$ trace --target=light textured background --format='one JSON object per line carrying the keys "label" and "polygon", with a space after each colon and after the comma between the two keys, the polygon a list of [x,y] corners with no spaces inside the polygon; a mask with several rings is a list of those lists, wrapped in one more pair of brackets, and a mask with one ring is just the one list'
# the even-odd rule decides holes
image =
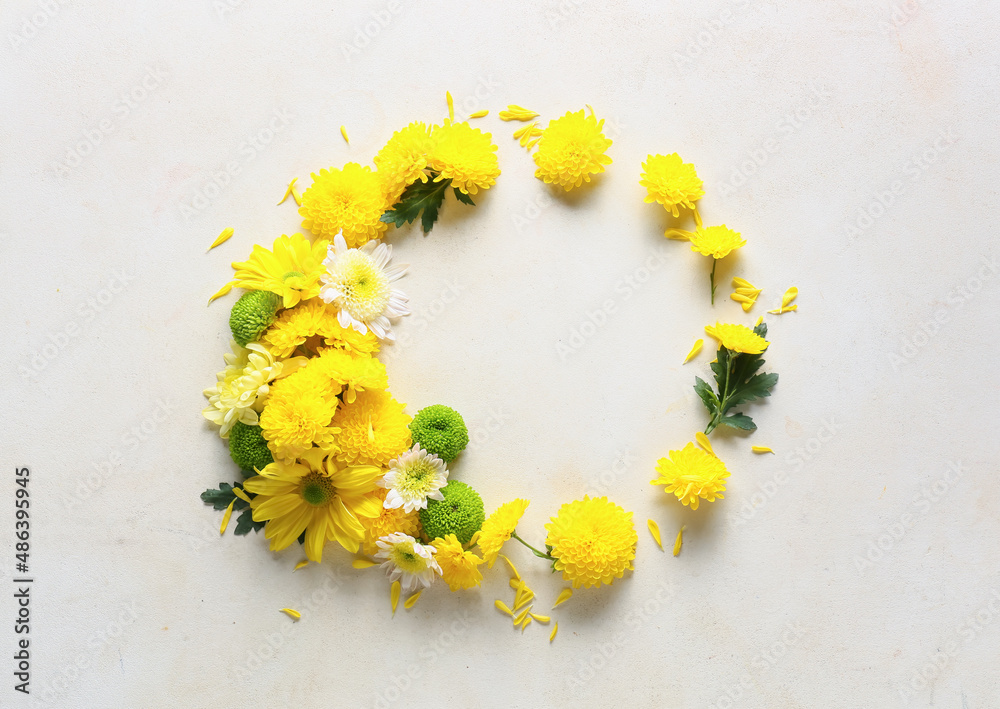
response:
{"label": "light textured background", "polygon": [[[14,466],[30,465],[33,508],[32,696],[14,693],[10,658],[0,661],[3,707],[425,707],[935,707],[985,709],[1000,706],[1000,523],[997,519],[997,268],[997,19],[988,2],[784,0],[470,3],[364,2],[323,8],[261,0],[111,3],[10,0],[1,8],[0,280],[5,286],[0,489],[12,499]],[[197,495],[237,472],[199,411],[227,345],[227,300],[204,304],[253,245],[299,229],[294,205],[273,206],[290,177],[353,160],[366,163],[393,131],[412,120],[440,121],[449,89],[462,115],[486,107],[504,174],[475,210],[450,202],[429,238],[410,228],[389,236],[399,259],[413,265],[402,285],[416,311],[397,328],[404,342],[385,354],[393,392],[411,411],[441,401],[463,412],[476,440],[453,470],[480,490],[489,509],[517,495],[533,500],[519,529],[537,543],[557,505],[588,493],[606,494],[634,512],[640,540],[635,574],[610,588],[581,593],[554,614],[561,632],[552,646],[543,627],[515,633],[491,604],[510,595],[505,572],[494,569],[480,591],[458,595],[436,586],[413,609],[390,618],[387,584],[377,571],[356,572],[332,545],[323,566],[291,574],[301,552],[268,553],[263,536],[218,538],[219,517]],[[714,434],[714,445],[733,473],[725,499],[692,514],[649,485],[656,459],[686,443],[707,417],[689,387],[710,356],[679,364],[704,325],[717,319],[748,323],[798,285],[800,313],[768,317],[773,343],[766,360],[782,376],[771,400],[750,410],[760,429],[750,437]],[[496,112],[512,102],[552,118],[590,103],[608,122],[614,163],[593,189],[554,200]],[[703,215],[743,231],[749,245],[720,266],[722,284],[714,310],[707,302],[707,260],[660,236],[668,221],[637,183],[644,156],[675,151],[696,164],[707,186]],[[0,505],[2,658],[13,651],[13,504]],[[508,548],[544,603],[563,585],[522,549]],[[727,296],[733,274],[764,287],[759,305],[747,316]],[[682,522],[689,529],[679,558],[658,551],[644,527],[652,516],[671,540]],[[206,256],[205,247],[227,225],[237,236]],[[598,328],[583,324],[607,300],[615,307]],[[297,625],[276,611],[287,605],[304,611]],[[752,456],[750,443],[772,446],[777,456]]]}

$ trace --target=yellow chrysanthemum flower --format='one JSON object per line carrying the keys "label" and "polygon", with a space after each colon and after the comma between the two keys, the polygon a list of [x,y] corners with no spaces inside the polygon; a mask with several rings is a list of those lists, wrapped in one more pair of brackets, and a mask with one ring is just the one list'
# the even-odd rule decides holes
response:
{"label": "yellow chrysanthemum flower", "polygon": [[568,191],[590,180],[592,174],[604,172],[604,167],[613,161],[604,153],[613,143],[602,134],[604,120],[597,121],[593,114],[586,116],[583,109],[575,113],[568,112],[563,117],[550,121],[540,138],[534,160],[537,166],[535,177],[545,182],[557,185]]}
{"label": "yellow chrysanthemum flower", "polygon": [[434,557],[441,569],[443,580],[448,584],[451,591],[473,588],[481,584],[482,575],[477,567],[485,561],[473,552],[465,550],[455,534],[449,534],[442,538],[436,538],[431,544],[436,550]]}
{"label": "yellow chrysanthemum flower", "polygon": [[571,582],[574,588],[599,586],[613,583],[614,578],[622,578],[626,570],[632,569],[638,536],[632,520],[632,514],[604,497],[592,498],[586,496],[581,500],[562,505],[556,516],[545,526],[548,532],[545,544],[551,548],[550,554],[555,558],[554,569],[563,572],[563,578]]}
{"label": "yellow chrysanthemum flower", "polygon": [[404,413],[405,404],[397,402],[388,391],[370,390],[358,394],[354,403],[342,405],[333,420],[333,425],[340,429],[336,442],[340,450],[337,458],[344,462],[360,464],[372,464],[387,468],[389,462],[400,455],[412,445],[408,426],[412,418]]}
{"label": "yellow chrysanthemum flower", "polygon": [[519,521],[529,504],[529,500],[521,499],[516,499],[502,505],[485,520],[480,530],[477,543],[489,568],[492,568],[503,545],[513,534]]}
{"label": "yellow chrysanthemum flower", "polygon": [[717,322],[715,326],[706,326],[705,331],[708,335],[718,340],[722,346],[731,351],[752,354],[760,354],[769,346],[769,342],[755,333],[748,327],[736,324],[721,324]]}
{"label": "yellow chrysanthemum flower", "polygon": [[327,254],[328,241],[319,240],[311,244],[302,234],[296,233],[291,236],[283,235],[276,239],[271,251],[255,244],[248,261],[231,264],[236,272],[229,285],[250,290],[266,290],[283,297],[283,308],[292,308],[302,300],[314,298],[319,292],[319,276],[325,271],[323,261]]}
{"label": "yellow chrysanthemum flower", "polygon": [[262,341],[275,357],[287,358],[301,345],[306,345],[309,350],[314,351],[322,344],[342,350],[356,356],[368,357],[377,354],[381,343],[373,332],[363,334],[351,327],[344,328],[339,322],[336,308],[328,305],[319,299],[312,299],[290,309],[283,310],[262,337]]}
{"label": "yellow chrysanthemum flower", "polygon": [[667,493],[673,493],[679,501],[695,510],[699,507],[700,498],[709,502],[725,497],[721,494],[725,489],[725,480],[730,474],[721,460],[698,447],[693,443],[688,443],[682,450],[669,451],[669,458],[661,458],[658,462],[656,469],[660,477],[651,481],[651,485],[664,485]]}
{"label": "yellow chrysanthemum flower", "polygon": [[452,186],[464,193],[474,195],[480,190],[485,190],[494,185],[500,173],[496,151],[498,147],[492,143],[492,135],[472,127],[466,122],[456,123],[447,120],[443,125],[434,126],[432,133],[433,143],[427,165],[439,174],[435,181],[452,180]]}
{"label": "yellow chrysanthemum flower", "polygon": [[278,361],[259,343],[248,343],[247,349],[240,346],[233,340],[231,344],[233,352],[223,355],[227,368],[217,374],[217,384],[202,393],[209,398],[209,406],[202,411],[205,418],[220,426],[220,436],[225,439],[237,421],[250,425],[258,424],[258,413],[270,391],[270,382],[288,371],[292,364]]}
{"label": "yellow chrysanthemum flower", "polygon": [[711,256],[715,259],[722,259],[734,250],[744,246],[746,242],[739,233],[723,226],[698,227],[690,239],[692,250],[707,256]]}
{"label": "yellow chrysanthemum flower", "polygon": [[343,391],[343,401],[348,404],[354,403],[358,393],[371,389],[386,389],[388,385],[387,374],[384,364],[376,358],[366,357],[360,358],[335,348],[322,349],[319,356],[310,360],[308,367],[337,384]]}
{"label": "yellow chrysanthemum flower", "polygon": [[299,214],[304,217],[302,226],[317,235],[331,239],[341,232],[349,246],[356,247],[382,235],[387,227],[380,219],[386,208],[385,194],[382,182],[377,173],[356,163],[348,163],[341,169],[331,168],[321,170],[319,174],[312,173],[313,183],[303,194]]}
{"label": "yellow chrysanthemum flower", "polygon": [[378,516],[360,519],[365,531],[363,543],[364,553],[373,556],[380,551],[376,543],[380,538],[396,532],[413,537],[418,537],[420,529],[419,513],[415,511],[408,513],[401,507],[395,508],[385,508],[384,503],[388,490],[377,486],[375,495],[379,502],[380,508]]}
{"label": "yellow chrysanthemum flower", "polygon": [[418,180],[426,182],[427,177],[425,172],[428,162],[428,157],[432,144],[429,127],[423,122],[414,122],[396,132],[373,159],[386,196],[386,208],[394,205],[407,187]]}
{"label": "yellow chrysanthemum flower", "polygon": [[266,521],[265,536],[271,540],[270,549],[276,551],[289,547],[305,530],[304,551],[310,560],[321,563],[323,547],[326,541],[335,540],[349,552],[356,553],[364,535],[364,527],[358,518],[370,518],[379,514],[380,504],[374,493],[381,470],[374,466],[354,466],[341,468],[319,449],[312,449],[303,455],[299,462],[288,464],[277,461],[266,466],[259,475],[248,479],[244,485],[246,490],[257,495],[250,501],[254,521]]}
{"label": "yellow chrysanthemum flower", "polygon": [[335,436],[340,430],[331,422],[338,409],[340,388],[318,376],[316,370],[308,366],[279,381],[273,386],[266,406],[260,416],[261,431],[275,459],[290,463],[304,454],[314,446],[329,450],[334,450]]}
{"label": "yellow chrysanthemum flower", "polygon": [[660,202],[674,217],[679,216],[679,206],[695,209],[694,201],[699,199],[705,194],[702,181],[698,176],[693,164],[683,162],[677,152],[669,155],[649,155],[642,165],[644,171],[641,175],[640,185],[647,187],[646,203]]}

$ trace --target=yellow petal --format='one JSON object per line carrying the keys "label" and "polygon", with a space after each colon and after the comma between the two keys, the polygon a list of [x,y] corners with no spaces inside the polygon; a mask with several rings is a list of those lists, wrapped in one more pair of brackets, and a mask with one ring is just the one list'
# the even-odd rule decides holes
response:
{"label": "yellow petal", "polygon": [[349,144],[349,137],[345,126],[341,124],[340,131],[340,132],[345,142]]}
{"label": "yellow petal", "polygon": [[446,92],[446,99],[448,107],[449,119],[454,122],[454,103],[453,98],[450,92]]}
{"label": "yellow petal", "polygon": [[674,228],[669,228],[664,233],[664,237],[669,239],[687,241],[693,236],[693,232]]}
{"label": "yellow petal", "polygon": [[767,311],[770,313],[779,314],[795,311],[797,310],[797,304],[792,304],[794,305],[785,306],[772,310]]}
{"label": "yellow petal", "polygon": [[567,601],[572,597],[573,593],[572,588],[564,588],[560,593],[553,607],[555,608]]}
{"label": "yellow petal", "polygon": [[558,629],[558,623],[557,621],[554,625],[554,626],[550,635],[550,643],[553,641],[556,636]]}
{"label": "yellow petal", "polygon": [[787,289],[782,298],[782,308],[787,306],[797,297],[798,291],[797,287],[791,287]]}
{"label": "yellow petal", "polygon": [[533,599],[533,594],[525,594],[521,597],[520,601],[516,602],[512,610],[516,613],[521,610],[524,606],[529,604]]}
{"label": "yellow petal", "polygon": [[234,487],[233,490],[235,496],[249,503],[251,500],[241,488]]}
{"label": "yellow petal", "polygon": [[352,567],[356,569],[364,569],[372,567],[377,565],[377,562],[373,561],[369,559],[361,558],[357,558],[352,561]]}
{"label": "yellow petal", "polygon": [[530,611],[530,607],[522,611],[519,615],[514,618],[514,625],[516,626],[523,622],[524,618],[527,617]]}
{"label": "yellow petal", "polygon": [[711,455],[716,457],[714,451],[710,442],[707,436],[702,432],[700,431],[695,434],[695,438],[698,445]]}
{"label": "yellow petal", "polygon": [[287,615],[295,620],[301,619],[301,613],[296,610],[289,608],[283,608],[279,611],[287,614]]}
{"label": "yellow petal", "polygon": [[742,309],[744,312],[748,312],[754,303],[754,301],[749,301],[751,302],[745,302],[741,304]]}
{"label": "yellow petal", "polygon": [[650,532],[658,546],[662,549],[662,544],[660,531],[657,523],[651,519],[647,519],[647,525]]}
{"label": "yellow petal", "polygon": [[291,192],[292,196],[297,205],[301,206],[302,202],[301,192],[292,187]]}
{"label": "yellow petal", "polygon": [[686,528],[686,525],[682,525],[677,535],[673,551],[673,556],[677,556],[680,552],[683,540],[683,533]]}
{"label": "yellow petal", "polygon": [[297,563],[294,569],[294,571],[298,571],[300,569],[305,567],[309,564],[309,560],[305,559]]}
{"label": "yellow petal", "polygon": [[523,121],[527,121],[537,117],[539,114],[517,105],[512,104],[507,106],[507,110],[501,111],[498,114],[501,120],[508,121],[514,120]]}
{"label": "yellow petal", "polygon": [[224,535],[229,523],[233,510],[234,505],[236,500],[235,499],[230,502],[224,514],[220,529],[220,535]]}
{"label": "yellow petal", "polygon": [[543,615],[538,615],[531,613],[530,616],[532,618],[537,622],[546,623],[550,622],[550,617]]}
{"label": "yellow petal", "polygon": [[733,288],[748,288],[753,289],[756,287],[744,279],[736,277],[734,277],[732,281]]}
{"label": "yellow petal", "polygon": [[757,453],[775,453],[771,448],[762,446],[752,446],[752,452]]}
{"label": "yellow petal", "polygon": [[422,593],[422,590],[420,590],[408,597],[404,603],[404,609],[411,609],[415,605],[419,598]]}
{"label": "yellow petal", "polygon": [[481,110],[473,112],[469,116],[469,118],[472,119],[484,117],[488,115],[489,111],[487,110]]}
{"label": "yellow petal", "polygon": [[763,316],[759,316],[755,324],[755,328],[756,327],[763,323]]}
{"label": "yellow petal", "polygon": [[513,576],[511,577],[518,580],[521,578],[516,568],[507,556],[500,554],[500,556],[506,563],[509,567]]}
{"label": "yellow petal", "polygon": [[744,304],[753,304],[754,300],[744,295],[738,293],[734,293],[729,297],[734,301]]}
{"label": "yellow petal", "polygon": [[208,250],[209,251],[220,245],[228,240],[234,233],[234,228],[229,227],[224,229],[211,245]]}
{"label": "yellow petal", "polygon": [[393,616],[395,614],[400,596],[401,592],[401,585],[399,581],[394,581],[391,586],[391,590],[390,597]]}
{"label": "yellow petal", "polygon": [[525,629],[532,621],[531,615],[529,614],[523,621],[521,625],[521,629],[522,633],[523,633]]}
{"label": "yellow petal", "polygon": [[704,343],[703,339],[699,338],[694,344],[686,357],[684,361],[685,364],[699,354],[703,347]]}
{"label": "yellow petal", "polygon": [[216,299],[230,293],[234,285],[231,282],[226,284],[217,292],[209,298],[208,302],[209,304]]}
{"label": "yellow petal", "polygon": [[293,191],[293,187],[298,178],[294,177],[288,185],[284,194],[280,201],[276,204],[280,205],[287,199],[289,195],[291,195]]}
{"label": "yellow petal", "polygon": [[499,609],[502,612],[512,617],[513,613],[511,609],[504,603],[500,600],[495,600],[495,607]]}

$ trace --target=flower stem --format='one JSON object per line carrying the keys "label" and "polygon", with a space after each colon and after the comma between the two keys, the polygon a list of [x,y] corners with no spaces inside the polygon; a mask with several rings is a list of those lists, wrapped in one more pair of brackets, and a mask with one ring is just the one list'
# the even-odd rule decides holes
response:
{"label": "flower stem", "polygon": [[552,561],[555,561],[555,558],[548,554],[541,552],[529,544],[519,537],[516,532],[512,532],[511,536],[525,546],[534,553],[537,557],[545,559]]}
{"label": "flower stem", "polygon": [[711,304],[714,305],[714,296],[716,291],[715,278],[715,272],[718,259],[713,258],[713,266],[710,275],[711,297]]}

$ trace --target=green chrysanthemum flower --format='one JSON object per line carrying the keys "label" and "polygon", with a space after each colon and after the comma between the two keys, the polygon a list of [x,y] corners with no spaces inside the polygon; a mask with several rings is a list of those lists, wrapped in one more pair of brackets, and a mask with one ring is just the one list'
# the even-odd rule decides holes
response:
{"label": "green chrysanthemum flower", "polygon": [[469,543],[475,533],[480,530],[485,519],[484,505],[480,496],[473,488],[459,481],[451,481],[439,490],[445,496],[443,501],[429,499],[426,508],[420,511],[419,516],[426,535],[431,539],[442,538],[449,534],[454,534],[463,545]]}
{"label": "green chrysanthemum flower", "polygon": [[469,441],[468,430],[460,414],[446,405],[432,405],[420,410],[415,416],[409,426],[413,442],[419,444],[421,448],[449,463],[465,448]]}
{"label": "green chrysanthemum flower", "polygon": [[269,291],[256,290],[245,293],[234,305],[230,317],[230,325],[234,339],[241,347],[245,347],[250,342],[256,341],[275,319],[275,315],[282,302],[281,297]]}
{"label": "green chrysanthemum flower", "polygon": [[230,431],[229,440],[229,448],[232,459],[242,470],[247,471],[261,470],[267,465],[273,462],[273,457],[259,426],[246,424],[237,421]]}

